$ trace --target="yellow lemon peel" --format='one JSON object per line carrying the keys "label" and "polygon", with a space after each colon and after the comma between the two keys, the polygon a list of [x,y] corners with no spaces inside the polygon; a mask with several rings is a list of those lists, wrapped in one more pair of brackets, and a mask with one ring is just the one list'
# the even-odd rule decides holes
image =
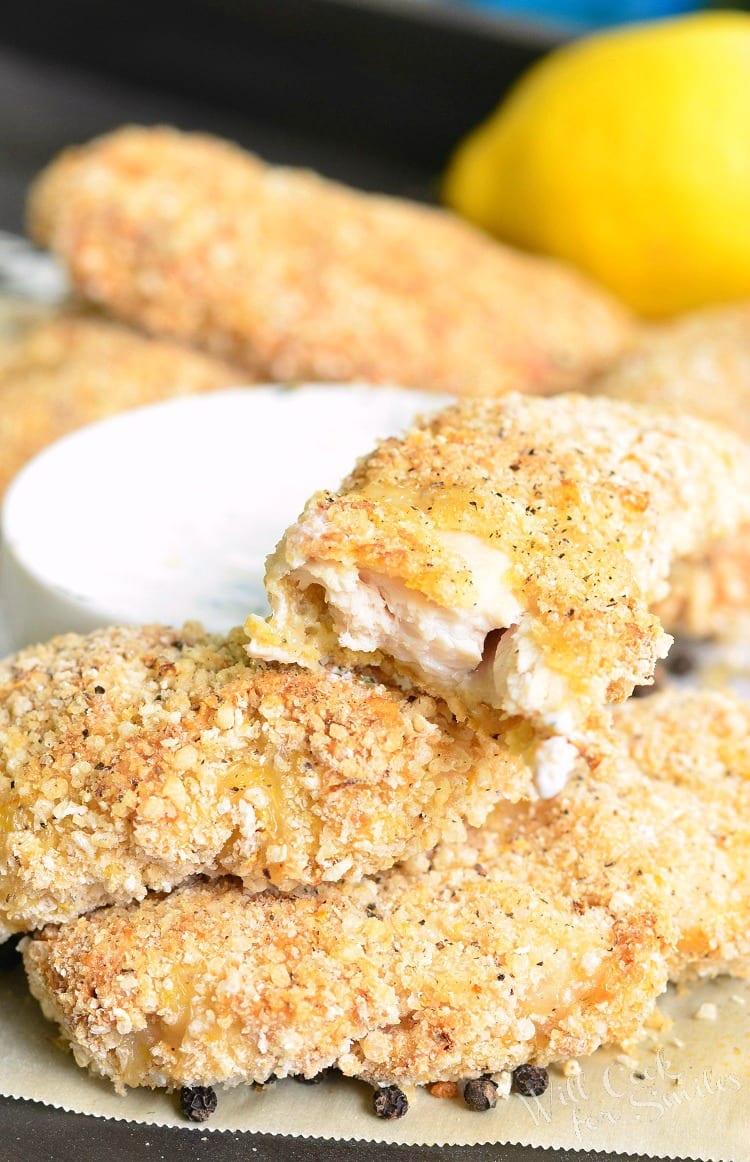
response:
{"label": "yellow lemon peel", "polygon": [[750,297],[750,14],[738,12],[714,12],[613,31],[585,39],[556,51],[531,69],[492,115],[459,146],[445,174],[444,198],[454,209],[507,242],[568,261],[591,274],[643,315],[660,318],[709,303]]}

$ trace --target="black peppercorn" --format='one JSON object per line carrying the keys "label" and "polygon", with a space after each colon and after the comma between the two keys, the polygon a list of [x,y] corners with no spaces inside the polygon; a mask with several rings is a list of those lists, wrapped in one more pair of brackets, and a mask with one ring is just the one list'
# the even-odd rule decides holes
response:
{"label": "black peppercorn", "polygon": [[189,1120],[195,1122],[204,1122],[216,1111],[218,1102],[215,1090],[209,1086],[201,1086],[189,1087],[181,1088],[179,1101],[181,1114]]}
{"label": "black peppercorn", "polygon": [[479,1112],[494,1108],[497,1102],[497,1086],[489,1077],[485,1076],[467,1081],[463,1093],[465,1103],[470,1110]]}
{"label": "black peppercorn", "polygon": [[408,1110],[408,1100],[405,1093],[398,1087],[393,1084],[376,1090],[373,1096],[373,1108],[376,1115],[381,1118],[390,1119],[396,1119],[404,1116]]}
{"label": "black peppercorn", "polygon": [[549,1080],[548,1071],[544,1068],[526,1064],[518,1067],[513,1071],[513,1082],[515,1091],[522,1096],[540,1096],[548,1089]]}

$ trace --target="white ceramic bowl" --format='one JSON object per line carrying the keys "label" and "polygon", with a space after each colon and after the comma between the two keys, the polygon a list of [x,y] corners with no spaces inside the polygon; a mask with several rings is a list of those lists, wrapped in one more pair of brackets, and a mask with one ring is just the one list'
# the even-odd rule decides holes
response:
{"label": "white ceramic bowl", "polygon": [[85,631],[107,624],[136,624],[155,620],[174,625],[196,618],[212,630],[223,631],[265,608],[262,580],[265,558],[313,491],[336,486],[354,463],[379,438],[401,431],[417,414],[442,407],[449,398],[390,388],[315,385],[292,388],[243,388],[146,407],[86,427],[50,446],[23,469],[8,491],[2,511],[2,553],[0,577],[9,648],[17,648],[67,630]]}

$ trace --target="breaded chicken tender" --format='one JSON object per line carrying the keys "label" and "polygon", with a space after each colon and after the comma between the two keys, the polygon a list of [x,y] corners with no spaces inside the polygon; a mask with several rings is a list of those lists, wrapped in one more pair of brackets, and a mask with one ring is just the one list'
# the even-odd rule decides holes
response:
{"label": "breaded chicken tender", "polygon": [[750,302],[727,306],[708,308],[642,331],[634,349],[614,364],[591,384],[592,392],[627,401],[659,405],[672,411],[698,415],[713,422],[728,424],[750,442],[750,410],[747,405],[750,394]]}
{"label": "breaded chicken tender", "polygon": [[224,361],[198,353],[176,343],[157,340],[92,315],[67,313],[43,319],[0,341],[0,496],[16,472],[35,454],[60,437],[86,424],[131,408],[176,397],[225,388],[243,383],[244,373]]}
{"label": "breaded chicken tender", "polygon": [[[670,976],[711,976],[726,972],[736,976],[750,977],[750,730],[750,705],[729,692],[693,689],[666,692],[644,700],[631,700],[616,709],[616,725],[625,737],[632,760],[654,780],[660,781],[692,804],[694,797],[701,803],[710,841],[684,836],[685,849],[679,859],[678,874],[685,877],[690,842],[694,842],[695,875],[707,878],[705,904],[699,907],[693,902],[690,913],[679,890],[674,897],[674,917],[681,934]],[[666,850],[665,869],[672,873],[671,854]]]}
{"label": "breaded chicken tender", "polygon": [[670,592],[666,599],[655,607],[655,611],[667,628],[676,633],[698,638],[713,637],[729,640],[741,636],[746,639],[750,626],[750,524],[744,523],[733,536],[722,540],[710,551],[695,554],[676,563],[670,578]]}
{"label": "breaded chicken tender", "polygon": [[178,632],[157,626],[65,636],[21,652],[0,665],[0,938],[74,916],[104,904],[143,898],[147,889],[168,890],[196,872],[237,874],[253,890],[358,878],[433,845],[441,835],[462,834],[464,820],[480,824],[500,794],[514,797],[531,792],[530,773],[501,741],[457,723],[444,706],[429,697],[404,694],[366,676],[249,663],[240,631],[223,640],[189,626]]}
{"label": "breaded chicken tender", "polygon": [[[591,391],[619,399],[647,403],[723,423],[750,443],[750,303],[701,311],[645,332],[636,350],[591,384]],[[670,594],[656,611],[668,627],[695,636],[736,634],[739,621],[747,623],[750,612],[750,523],[730,538],[677,564],[672,574]]]}
{"label": "breaded chicken tender", "polygon": [[498,395],[510,390],[547,391],[574,384],[607,365],[631,342],[635,327],[623,308],[573,270],[507,249],[447,212],[389,198],[366,195],[302,171],[272,167],[227,142],[171,129],[128,127],[62,154],[38,179],[29,199],[30,234],[60,257],[77,292],[120,318],[158,335],[181,339],[237,362],[255,376],[275,381],[302,380],[385,382],[462,395]]}
{"label": "breaded chicken tender", "polygon": [[56,317],[59,313],[59,308],[51,304],[24,298],[11,294],[0,293],[0,352],[2,352],[6,344],[22,335],[35,325]]}
{"label": "breaded chicken tender", "polygon": [[419,422],[406,436],[387,440],[360,462],[337,494],[317,493],[267,562],[266,584],[273,614],[268,623],[252,616],[246,624],[251,656],[314,665],[323,660],[353,666],[375,663],[407,676],[415,685],[447,700],[455,712],[492,709],[496,722],[518,715],[535,729],[534,757],[540,794],[559,791],[587,729],[586,716],[606,703],[622,700],[651,676],[656,660],[666,654],[670,641],[648,607],[666,595],[672,562],[735,530],[750,512],[750,470],[745,445],[731,434],[696,421],[614,401],[567,394],[544,400],[514,395],[501,400],[465,402]]}
{"label": "breaded chicken tender", "polygon": [[[750,969],[748,862],[750,855],[750,770],[747,763],[748,708],[714,696],[683,704],[646,701],[630,717],[630,745],[644,766],[640,771],[623,752],[605,780],[576,776],[554,801],[496,806],[485,827],[391,871],[353,886],[330,885],[298,898],[245,894],[237,881],[195,882],[162,899],[154,895],[138,906],[104,909],[60,928],[48,928],[24,948],[30,985],[48,1017],[58,1022],[78,1061],[122,1087],[260,1082],[272,1075],[313,1074],[329,1065],[380,1084],[415,1084],[477,1076],[530,1062],[541,1065],[589,1053],[601,1044],[635,1035],[670,976]],[[683,741],[677,723],[693,713],[701,724]]]}

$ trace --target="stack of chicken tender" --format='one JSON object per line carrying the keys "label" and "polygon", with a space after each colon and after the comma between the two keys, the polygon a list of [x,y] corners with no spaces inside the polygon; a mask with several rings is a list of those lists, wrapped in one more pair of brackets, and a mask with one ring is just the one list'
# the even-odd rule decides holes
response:
{"label": "stack of chicken tender", "polygon": [[[643,332],[596,289],[561,267],[507,251],[443,213],[353,193],[310,175],[272,169],[227,144],[166,130],[127,129],[62,156],[40,179],[31,196],[31,232],[61,258],[84,305],[15,339],[16,377],[34,382],[32,350],[51,342],[53,371],[40,367],[40,393],[67,390],[80,423],[79,382],[106,392],[108,377],[89,363],[88,335],[164,360],[170,350],[194,389],[223,386],[227,376],[387,381],[470,396],[372,450],[335,492],[315,495],[269,558],[266,582],[272,614],[218,638],[196,626],[112,628],[31,647],[0,664],[0,941],[21,933],[29,986],[83,1065],[122,1088],[231,1085],[336,1069],[381,1087],[463,1081],[573,1058],[636,1036],[670,980],[750,972],[750,708],[727,691],[671,691],[628,702],[671,648],[670,631],[730,632],[749,606],[750,455],[732,419],[750,383],[750,311],[738,308]],[[117,388],[112,410],[136,402]]]}
{"label": "stack of chicken tender", "polygon": [[455,217],[394,200],[361,195],[311,174],[274,168],[223,141],[164,129],[127,128],[64,155],[43,174],[30,195],[29,226],[35,240],[59,253],[78,295],[63,310],[14,322],[0,341],[0,493],[24,462],[48,443],[82,425],[139,404],[260,381],[392,382],[429,391],[495,396],[512,389],[546,392],[577,384],[602,369],[630,345],[635,329],[627,311],[582,277],[553,263],[519,254],[490,242]]}

